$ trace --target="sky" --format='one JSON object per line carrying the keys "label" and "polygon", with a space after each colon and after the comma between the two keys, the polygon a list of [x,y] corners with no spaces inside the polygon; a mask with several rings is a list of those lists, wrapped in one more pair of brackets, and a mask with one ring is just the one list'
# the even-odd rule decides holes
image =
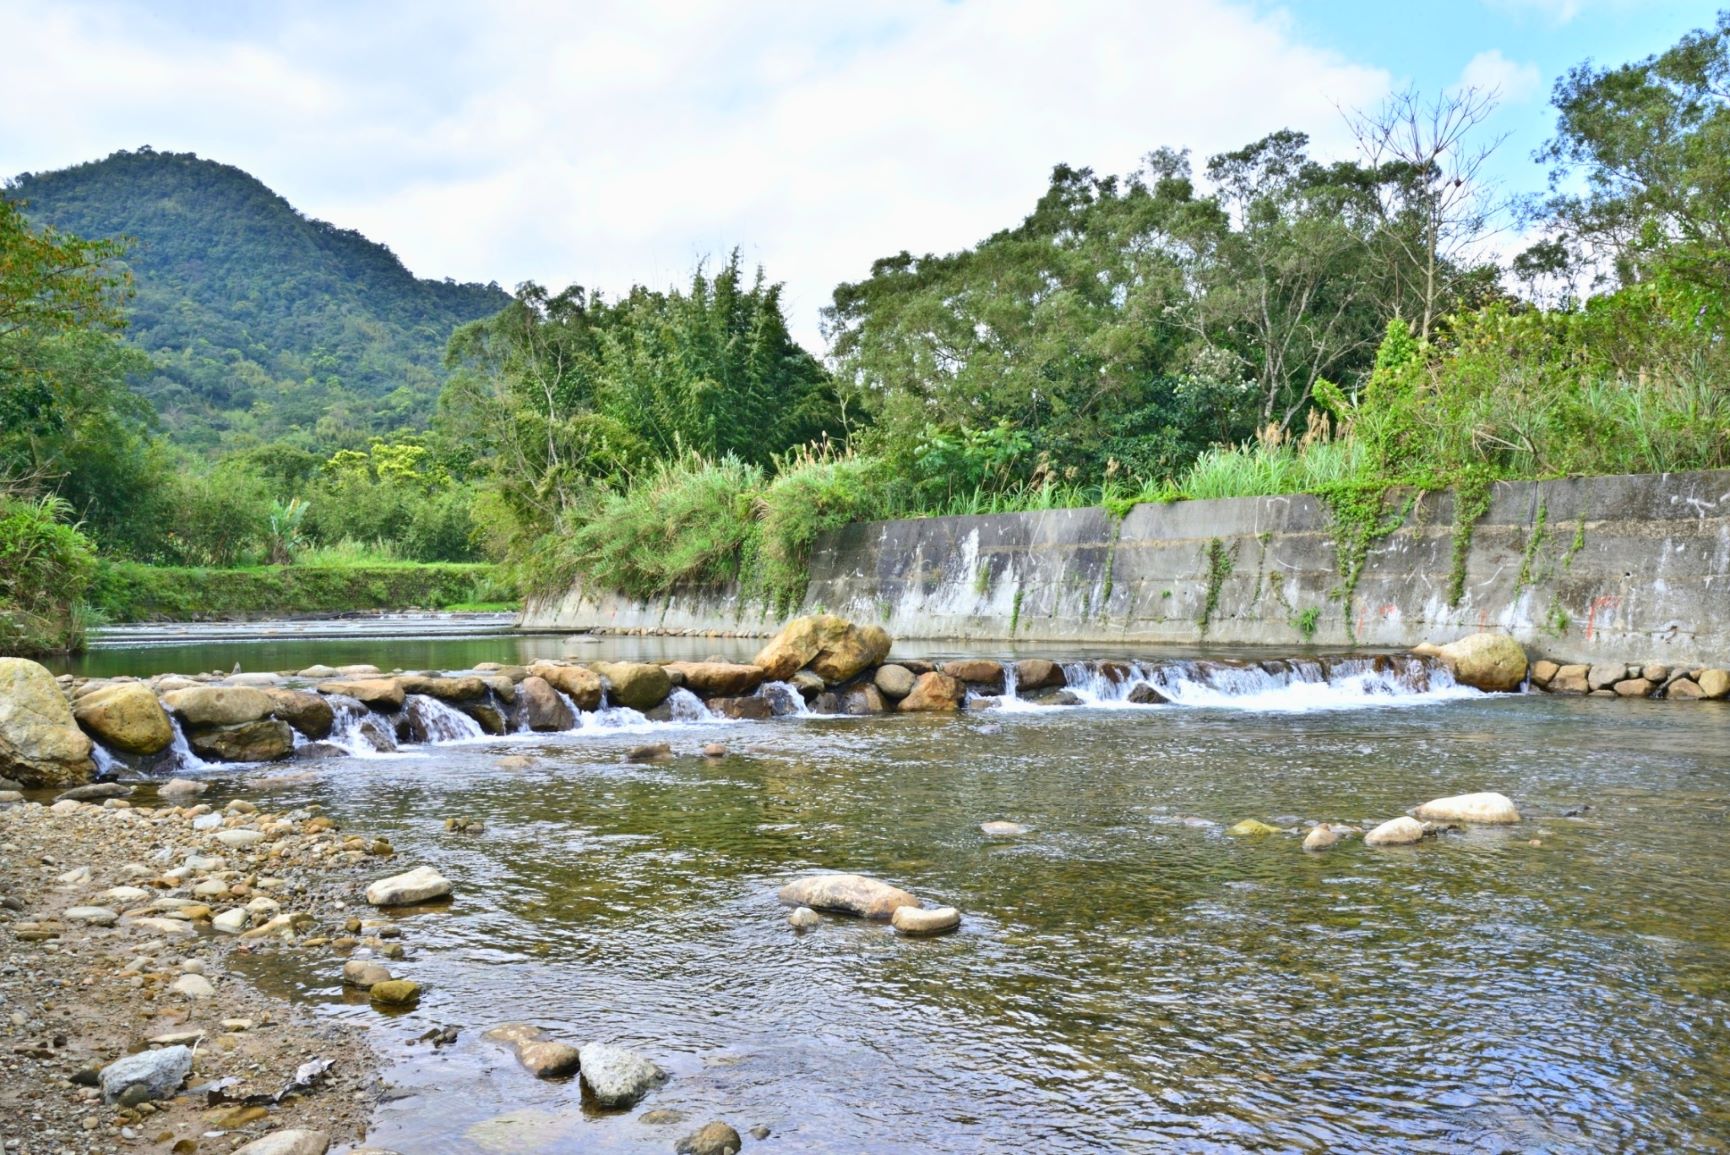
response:
{"label": "sky", "polygon": [[1320,156],[1352,154],[1343,110],[1368,109],[1407,85],[1431,93],[1471,83],[1501,94],[1484,138],[1505,136],[1487,171],[1506,193],[1538,192],[1546,174],[1531,158],[1554,125],[1547,98],[1556,79],[1584,59],[1612,65],[1656,53],[1715,18],[1715,4],[1669,0],[1159,0],[885,0],[845,4],[807,0],[704,0],[577,4],[544,0],[262,3],[255,0],[0,0],[0,175],[50,170],[146,144],[241,166],[307,213],[386,244],[421,277],[623,290],[685,282],[697,261],[737,248],[784,284],[794,334],[820,348],[819,312],[837,283],[863,278],[878,256],[962,249],[1029,213],[1057,162],[1125,173],[1157,146],[1189,147],[1198,160],[1290,126],[1309,133]]}

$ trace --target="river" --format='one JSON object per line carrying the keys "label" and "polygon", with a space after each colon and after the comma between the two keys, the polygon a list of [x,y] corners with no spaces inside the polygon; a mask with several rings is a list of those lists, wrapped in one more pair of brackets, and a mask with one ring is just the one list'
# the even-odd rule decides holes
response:
{"label": "river", "polygon": [[[339,988],[331,960],[279,951],[252,964],[253,977],[376,1030],[393,1087],[368,1142],[409,1152],[670,1151],[677,1136],[714,1117],[772,1132],[746,1152],[1723,1150],[1730,1142],[1730,856],[1723,839],[1730,798],[1730,707],[1445,692],[1364,694],[1362,686],[1297,684],[1192,698],[1189,705],[987,709],[956,716],[667,723],[497,738],[232,773],[216,769],[217,793],[325,807],[341,824],[390,836],[401,868],[430,862],[456,883],[448,910],[401,916],[410,957],[394,969],[428,985],[415,1012],[386,1018]],[[672,1076],[633,1113],[585,1111],[577,1083],[537,1083],[480,1032],[506,1020],[534,1020],[567,1042],[615,1041],[646,1052]],[[941,939],[901,939],[884,926],[828,917],[812,932],[793,932],[774,893],[787,878],[815,869],[866,872],[963,911],[962,931]],[[1413,848],[1369,849],[1355,838],[1320,856],[1301,852],[1297,833],[1234,838],[1225,828],[1248,817],[1295,829],[1314,819],[1373,824],[1435,796],[1477,790],[1505,791],[1528,817],[1520,826],[1453,832]],[[545,652],[736,653],[754,643],[558,640]],[[666,740],[677,756],[652,766],[623,762],[627,747]],[[426,664],[392,640],[357,656],[386,665]],[[997,818],[1032,827],[1024,837],[987,838],[978,825]],[[450,1048],[407,1044],[443,1024],[462,1029]],[[483,820],[482,835],[447,833],[453,815]],[[643,1122],[647,1109],[679,1111],[682,1123]],[[712,740],[730,748],[718,761],[696,755]]]}

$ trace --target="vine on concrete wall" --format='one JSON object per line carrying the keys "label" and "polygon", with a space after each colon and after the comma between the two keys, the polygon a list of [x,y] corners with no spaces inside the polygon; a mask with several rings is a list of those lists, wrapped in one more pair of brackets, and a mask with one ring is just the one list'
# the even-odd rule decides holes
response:
{"label": "vine on concrete wall", "polygon": [[1205,635],[1217,607],[1224,581],[1230,576],[1234,568],[1234,549],[1227,547],[1220,538],[1212,538],[1206,548],[1205,557],[1207,568],[1205,604],[1199,621],[1201,632]]}

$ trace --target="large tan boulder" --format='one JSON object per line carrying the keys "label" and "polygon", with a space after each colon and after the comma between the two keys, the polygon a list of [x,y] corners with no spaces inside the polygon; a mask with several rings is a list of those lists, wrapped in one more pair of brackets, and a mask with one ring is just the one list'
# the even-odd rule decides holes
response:
{"label": "large tan boulder", "polygon": [[1472,635],[1440,647],[1439,658],[1451,671],[1457,682],[1489,692],[1507,692],[1519,689],[1525,679],[1528,668],[1527,654],[1520,643],[1506,634],[1486,632]]}
{"label": "large tan boulder", "polygon": [[67,786],[87,782],[93,770],[91,739],[78,727],[71,708],[52,675],[41,664],[21,658],[0,658],[0,773],[29,786]]}
{"label": "large tan boulder", "polygon": [[684,685],[699,696],[706,698],[713,696],[736,697],[750,694],[764,682],[765,672],[761,667],[751,664],[724,662],[701,662],[679,661],[666,664],[666,669],[676,672],[683,677]]}
{"label": "large tan boulder", "polygon": [[1717,668],[1709,668],[1701,671],[1697,678],[1697,682],[1704,697],[1711,699],[1721,699],[1730,694],[1730,671]]}
{"label": "large tan boulder", "polygon": [[1371,830],[1364,837],[1365,844],[1369,846],[1413,845],[1422,840],[1427,832],[1424,824],[1411,817],[1402,816],[1382,823]]}
{"label": "large tan boulder", "polygon": [[1056,663],[1046,659],[1032,658],[1018,661],[1014,664],[1018,692],[1063,687],[1068,683],[1064,670]]}
{"label": "large tan boulder", "polygon": [[327,695],[339,695],[353,698],[370,708],[386,711],[394,711],[401,708],[405,699],[405,692],[400,682],[393,678],[352,678],[320,682],[316,688],[319,693]]}
{"label": "large tan boulder", "polygon": [[995,691],[1001,691],[1004,685],[1005,678],[1003,665],[999,662],[988,659],[969,658],[946,661],[939,666],[940,671],[964,682],[986,686]]}
{"label": "large tan boulder", "polygon": [[788,883],[779,890],[778,897],[784,905],[845,913],[869,919],[888,920],[899,907],[921,907],[921,901],[910,893],[883,882],[862,875],[837,873],[806,876]]}
{"label": "large tan boulder", "polygon": [[77,699],[73,712],[79,725],[108,747],[128,754],[147,755],[158,753],[172,744],[174,733],[171,720],[150,688],[139,682],[110,683]]}
{"label": "large tan boulder", "polygon": [[641,711],[650,710],[664,702],[673,689],[672,680],[666,669],[656,664],[633,662],[596,662],[590,667],[606,681],[608,702]]}
{"label": "large tan boulder", "polygon": [[397,678],[405,693],[429,696],[447,702],[466,702],[482,698],[486,695],[488,686],[480,677],[471,675],[459,676],[445,676],[421,674],[407,674]]}
{"label": "large tan boulder", "polygon": [[850,679],[887,656],[892,642],[887,632],[876,626],[860,626],[834,615],[820,614],[793,619],[756,656],[753,663],[764,669],[768,680],[784,681],[800,670],[808,667],[828,684],[836,684]]}
{"label": "large tan boulder", "polygon": [[263,691],[272,699],[275,715],[309,738],[316,740],[328,737],[334,725],[334,711],[327,699],[315,693],[277,688]]}
{"label": "large tan boulder", "polygon": [[965,684],[950,675],[935,671],[918,676],[911,690],[899,703],[897,707],[902,712],[946,712],[958,710],[965,698],[966,690]]}
{"label": "large tan boulder", "polygon": [[161,703],[190,726],[233,726],[268,718],[276,707],[269,694],[259,688],[199,686],[170,692],[163,695]]}
{"label": "large tan boulder", "polygon": [[570,698],[576,707],[582,710],[593,711],[600,707],[604,690],[602,676],[588,667],[543,661],[532,664],[528,669],[528,676],[538,677]]}

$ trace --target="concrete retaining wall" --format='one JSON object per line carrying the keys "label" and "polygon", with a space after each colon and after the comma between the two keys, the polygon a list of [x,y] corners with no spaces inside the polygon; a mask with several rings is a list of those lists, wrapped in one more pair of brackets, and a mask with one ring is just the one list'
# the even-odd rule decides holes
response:
{"label": "concrete retaining wall", "polygon": [[[1500,484],[1471,534],[1461,599],[1449,605],[1455,537],[1450,494],[1389,494],[1387,509],[1406,512],[1401,528],[1374,543],[1352,596],[1344,598],[1332,517],[1323,502],[1306,496],[1198,501],[1138,506],[1120,522],[1099,509],[865,523],[848,527],[818,542],[805,607],[880,623],[898,638],[1295,647],[1303,645],[1393,647],[1448,640],[1484,628],[1505,628],[1538,653],[1570,658],[1707,663],[1730,657],[1730,471]],[[770,633],[780,622],[766,609],[723,595],[641,604],[574,593],[527,605],[525,628]]]}

